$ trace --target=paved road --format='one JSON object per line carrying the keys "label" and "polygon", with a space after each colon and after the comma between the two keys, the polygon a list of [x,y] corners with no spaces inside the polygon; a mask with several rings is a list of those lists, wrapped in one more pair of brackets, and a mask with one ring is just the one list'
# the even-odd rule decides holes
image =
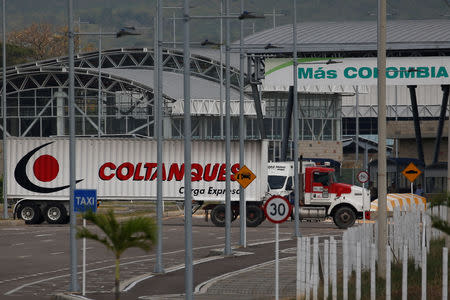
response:
{"label": "paved road", "polygon": [[[68,291],[69,281],[69,225],[59,226],[44,225],[26,226],[0,227],[0,265],[0,299],[49,299],[52,294]],[[224,248],[224,228],[218,228],[206,222],[201,218],[193,217],[193,260],[198,263],[194,268],[194,281],[195,285],[220,275],[273,260],[274,246],[273,241],[275,229],[272,223],[266,222],[256,228],[248,228],[248,244],[258,244],[242,250],[247,255],[228,257],[211,257],[211,250]],[[171,271],[184,263],[184,224],[181,217],[172,217],[164,219],[163,238],[163,264],[167,274],[158,275],[139,283],[129,291],[123,294],[122,299],[136,299],[140,296],[171,294],[180,294],[184,292],[184,269]],[[87,296],[93,299],[111,299],[109,294],[114,288],[114,260],[112,254],[95,242],[88,241],[87,250]],[[121,262],[121,278],[123,283],[129,282],[133,279],[150,275],[154,268],[155,254],[154,250],[148,254],[138,249],[130,249],[124,255]],[[333,235],[342,233],[331,223],[303,222],[301,226],[303,235]],[[280,226],[280,239],[285,240],[280,246],[280,250],[285,250],[281,257],[286,259],[295,254],[290,250],[296,245],[292,239],[294,222],[286,222]],[[237,246],[239,239],[239,221],[232,224],[232,244]],[[207,292],[219,294],[226,292],[211,285]],[[81,265],[81,242],[80,240],[78,261]],[[81,286],[81,273],[78,279]],[[227,280],[233,280],[232,276]]]}

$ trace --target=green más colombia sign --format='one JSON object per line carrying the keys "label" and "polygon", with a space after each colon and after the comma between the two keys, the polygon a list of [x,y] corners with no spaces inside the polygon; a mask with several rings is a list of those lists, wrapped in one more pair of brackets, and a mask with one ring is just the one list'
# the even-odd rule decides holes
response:
{"label": "green m\u00e1s colombia sign", "polygon": [[[447,78],[449,77],[447,68],[443,66],[437,67],[434,66],[430,67],[408,67],[410,68],[402,67],[392,67],[386,68],[386,75],[387,79],[402,78]],[[298,67],[298,79],[334,79],[338,78],[338,70],[326,70],[322,67],[314,68],[308,68]],[[342,76],[347,79],[354,79],[359,78],[361,79],[378,78],[378,68],[366,67],[362,67],[358,68],[354,67],[347,67],[342,71]]]}
{"label": "green m\u00e1s colombia sign", "polygon": [[[299,86],[348,85],[376,85],[378,76],[377,58],[332,58],[334,59],[325,58],[315,59],[299,59],[296,73]],[[406,58],[388,58],[386,65],[386,76],[388,85],[433,85],[450,84],[450,57],[410,57]],[[264,90],[284,90],[286,86],[292,85],[293,79],[292,60],[275,58],[266,60],[266,77],[263,83]]]}

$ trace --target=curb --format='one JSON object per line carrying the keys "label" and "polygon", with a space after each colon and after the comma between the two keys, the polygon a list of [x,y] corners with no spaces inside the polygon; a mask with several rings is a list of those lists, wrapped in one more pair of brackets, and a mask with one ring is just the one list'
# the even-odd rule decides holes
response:
{"label": "curb", "polygon": [[25,225],[24,221],[19,219],[0,219],[0,227],[7,226],[14,226]]}

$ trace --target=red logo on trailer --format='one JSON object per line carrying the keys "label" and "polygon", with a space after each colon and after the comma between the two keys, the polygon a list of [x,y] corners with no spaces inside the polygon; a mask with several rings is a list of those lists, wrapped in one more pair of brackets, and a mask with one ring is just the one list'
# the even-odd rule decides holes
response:
{"label": "red logo on trailer", "polygon": [[[16,166],[14,173],[14,176],[18,184],[24,188],[30,191],[40,193],[51,193],[59,191],[71,187],[68,185],[57,187],[51,187],[53,188],[39,186],[33,183],[27,175],[26,170],[28,164],[31,158],[36,152],[45,147],[53,143],[54,142],[50,142],[35,148],[29,152],[23,157],[21,159]],[[59,172],[59,164],[57,160],[51,155],[46,154],[40,156],[34,161],[33,166],[33,174],[38,181],[45,182],[50,182],[54,180],[57,176]],[[77,180],[76,183],[77,183],[83,180]]]}

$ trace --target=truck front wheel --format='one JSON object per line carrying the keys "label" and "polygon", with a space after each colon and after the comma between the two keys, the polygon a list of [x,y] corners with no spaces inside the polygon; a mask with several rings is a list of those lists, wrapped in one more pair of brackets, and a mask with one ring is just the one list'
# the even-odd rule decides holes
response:
{"label": "truck front wheel", "polygon": [[356,217],[355,213],[353,209],[347,206],[345,206],[338,208],[335,212],[333,218],[334,222],[338,228],[345,229],[354,225],[356,218]]}
{"label": "truck front wheel", "polygon": [[44,215],[46,220],[49,224],[64,224],[66,220],[67,216],[67,212],[64,206],[64,205],[57,203],[52,203],[47,205],[44,211]]}
{"label": "truck front wheel", "polygon": [[32,203],[24,203],[26,204],[22,204],[22,205],[18,213],[18,214],[25,222],[25,224],[36,224],[41,223],[43,219],[41,213],[41,212],[38,206]]}

